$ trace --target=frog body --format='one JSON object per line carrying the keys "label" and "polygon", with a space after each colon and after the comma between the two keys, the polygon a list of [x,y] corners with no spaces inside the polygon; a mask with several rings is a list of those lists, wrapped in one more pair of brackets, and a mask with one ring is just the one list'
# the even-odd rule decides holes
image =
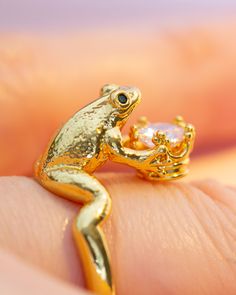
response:
{"label": "frog body", "polygon": [[[106,143],[105,139],[107,130],[115,129],[118,125],[120,129],[116,129],[117,134],[129,116],[130,109],[135,107],[139,103],[140,97],[139,89],[128,87],[119,87],[115,85],[109,85],[109,91],[107,86],[103,87],[107,90],[103,90],[103,96],[96,100],[79,111],[64,124],[52,141],[42,158],[41,165],[43,164],[43,169],[47,169],[51,167],[59,167],[62,165],[74,165],[78,168],[90,173],[100,166],[108,159],[108,155],[104,152]],[[122,111],[122,107],[118,110],[119,104],[115,101],[120,93],[127,95],[132,95],[133,99],[130,103],[129,108]],[[116,90],[117,94],[113,94],[113,98],[110,97],[110,92]],[[122,116],[123,112],[126,115]]]}
{"label": "frog body", "polygon": [[101,97],[85,107],[69,119],[52,140],[45,152],[35,166],[35,174],[37,179],[45,188],[62,197],[77,202],[85,204],[76,218],[73,227],[74,236],[77,246],[80,251],[85,273],[86,282],[90,290],[102,295],[108,295],[115,294],[112,277],[108,249],[99,225],[106,219],[110,212],[111,204],[110,196],[104,187],[91,173],[108,159],[118,162],[125,163],[138,169],[140,164],[144,162],[155,154],[155,150],[139,151],[133,150],[123,147],[122,143],[121,130],[133,110],[138,104],[141,98],[140,91],[134,87],[122,87],[115,85],[105,85],[101,91]]}

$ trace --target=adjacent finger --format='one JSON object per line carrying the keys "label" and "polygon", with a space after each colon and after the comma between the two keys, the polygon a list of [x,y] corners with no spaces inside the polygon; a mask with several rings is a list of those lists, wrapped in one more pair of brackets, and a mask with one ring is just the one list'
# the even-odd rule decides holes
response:
{"label": "adjacent finger", "polygon": [[[81,33],[56,36],[24,34],[19,35],[1,34],[0,61],[0,106],[4,111],[1,115],[0,133],[4,139],[0,144],[1,161],[0,170],[0,175],[13,174],[32,174],[32,164],[43,150],[50,137],[71,115],[93,99],[97,97],[100,87],[105,83],[112,82],[119,84],[135,84],[143,91],[143,102],[132,117],[131,123],[135,121],[138,116],[145,115],[152,121],[169,121],[178,114],[182,115],[197,128],[196,152],[203,148],[222,146],[222,141],[226,145],[235,142],[236,135],[235,120],[235,100],[236,92],[235,73],[236,65],[235,52],[236,48],[235,35],[235,26],[229,24],[224,26],[206,26],[202,28],[159,33],[155,31],[137,37],[135,32],[122,33],[122,37],[108,30],[85,34]],[[110,37],[116,35],[115,39]]]}
{"label": "adjacent finger", "polygon": [[203,155],[192,160],[190,164],[190,172],[186,179],[189,180],[201,180],[206,178],[209,179],[215,179],[223,182],[229,185],[236,186],[235,168],[236,166],[236,148],[230,148],[232,149],[227,149],[223,151],[212,153],[207,155]]}

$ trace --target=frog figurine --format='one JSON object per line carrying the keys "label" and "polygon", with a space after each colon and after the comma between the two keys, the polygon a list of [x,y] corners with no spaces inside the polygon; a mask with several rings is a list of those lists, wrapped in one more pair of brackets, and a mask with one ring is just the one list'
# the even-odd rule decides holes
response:
{"label": "frog figurine", "polygon": [[105,295],[115,294],[108,249],[103,233],[100,227],[110,213],[111,205],[111,200],[109,194],[102,184],[91,174],[109,159],[113,161],[123,163],[140,170],[146,167],[150,170],[156,171],[156,167],[149,164],[155,160],[159,152],[157,146],[144,150],[136,150],[123,145],[122,140],[121,130],[135,107],[139,104],[141,97],[140,91],[134,87],[126,87],[110,84],[104,86],[101,90],[101,94],[99,98],[80,110],[66,122],[51,141],[44,153],[35,165],[35,175],[40,184],[50,191],[64,198],[80,203],[84,204],[73,224],[73,232],[76,244],[81,256],[82,263],[84,268],[85,277],[88,288],[98,294]]}

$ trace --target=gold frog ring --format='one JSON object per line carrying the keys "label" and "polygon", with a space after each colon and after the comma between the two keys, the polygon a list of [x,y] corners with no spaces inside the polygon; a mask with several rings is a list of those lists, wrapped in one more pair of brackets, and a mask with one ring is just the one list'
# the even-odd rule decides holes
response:
{"label": "gold frog ring", "polygon": [[103,87],[99,98],[80,110],[68,120],[53,138],[35,166],[35,175],[39,183],[47,189],[57,195],[84,205],[75,219],[73,226],[74,238],[82,260],[87,286],[92,291],[101,295],[108,295],[115,294],[109,254],[106,241],[101,226],[110,213],[111,209],[111,199],[105,187],[91,174],[108,160],[128,165],[136,169],[138,176],[150,180],[170,180],[184,176],[188,171],[189,155],[193,147],[195,135],[194,127],[184,121],[182,117],[177,117],[172,124],[166,123],[149,123],[147,119],[143,117],[130,129],[129,135],[121,136],[121,130],[132,112],[141,100],[141,94],[138,88],[110,84]]}

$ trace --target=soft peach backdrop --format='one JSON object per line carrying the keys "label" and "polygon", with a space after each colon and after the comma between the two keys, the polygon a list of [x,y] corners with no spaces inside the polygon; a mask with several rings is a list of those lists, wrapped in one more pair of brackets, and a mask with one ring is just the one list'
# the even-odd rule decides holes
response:
{"label": "soft peach backdrop", "polygon": [[[7,0],[0,5],[0,175],[32,175],[32,166],[57,128],[86,103],[97,97],[100,87],[105,83],[134,84],[142,90],[144,100],[127,124],[132,124],[139,115],[147,115],[151,121],[169,121],[177,114],[181,114],[197,128],[197,139],[190,167],[192,172],[182,181],[152,184],[141,180],[129,173],[115,173],[128,168],[109,164],[102,168],[113,172],[96,174],[111,194],[113,202],[112,215],[104,226],[111,254],[118,294],[220,294],[235,294],[235,273],[236,209],[235,199],[236,135],[236,29],[235,14],[236,2],[232,0],[199,1],[159,0],[81,1],[77,0],[59,1]],[[84,286],[83,273],[72,238],[70,224],[78,210],[78,205],[54,196],[42,188],[30,177],[0,177],[0,229],[0,290],[9,294],[29,293],[82,294],[80,289],[71,285]],[[35,266],[42,270],[34,270]]]}

